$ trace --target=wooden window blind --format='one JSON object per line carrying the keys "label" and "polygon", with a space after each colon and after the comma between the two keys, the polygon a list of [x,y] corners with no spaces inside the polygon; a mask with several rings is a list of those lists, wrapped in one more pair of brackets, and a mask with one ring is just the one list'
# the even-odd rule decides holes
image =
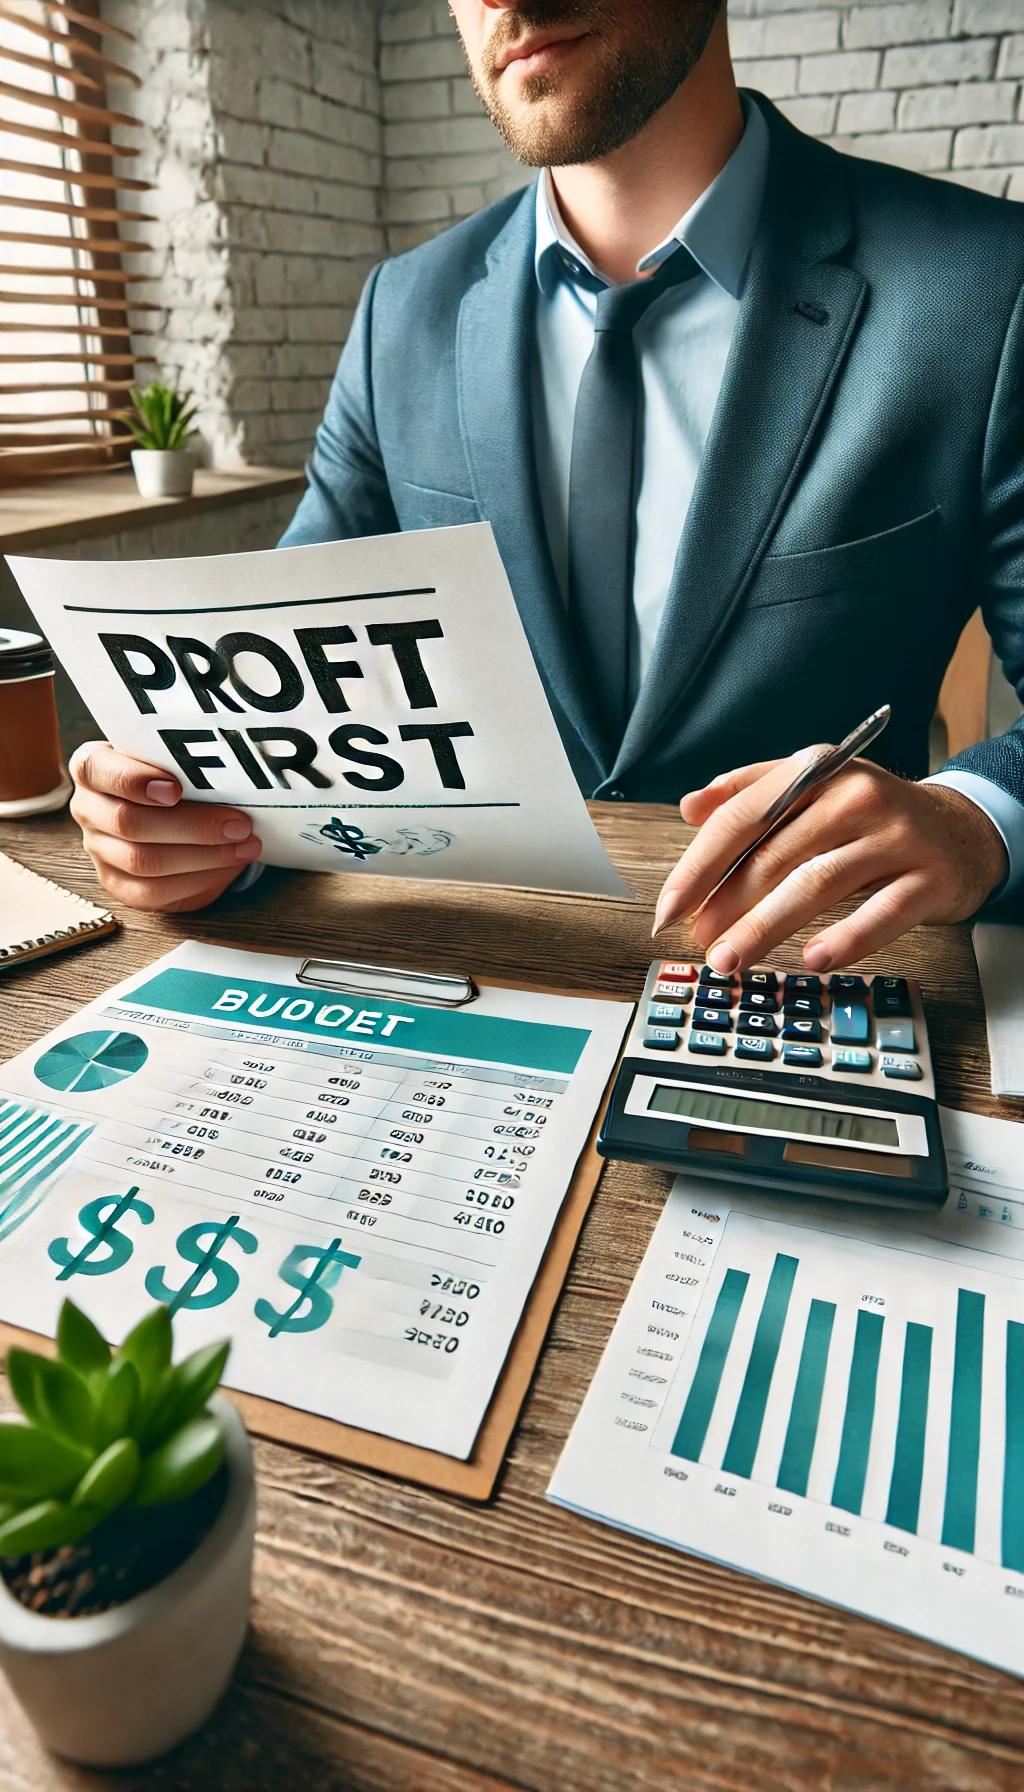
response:
{"label": "wooden window blind", "polygon": [[131,351],[130,313],[150,308],[132,296],[132,284],[147,276],[123,269],[122,248],[137,257],[146,247],[134,239],[122,244],[120,226],[152,222],[140,205],[149,183],[114,171],[138,155],[139,121],[114,107],[117,86],[140,86],[138,78],[118,62],[116,52],[132,36],[100,17],[100,0],[0,0],[0,481],[113,466],[124,463],[133,443],[124,423],[139,360]]}

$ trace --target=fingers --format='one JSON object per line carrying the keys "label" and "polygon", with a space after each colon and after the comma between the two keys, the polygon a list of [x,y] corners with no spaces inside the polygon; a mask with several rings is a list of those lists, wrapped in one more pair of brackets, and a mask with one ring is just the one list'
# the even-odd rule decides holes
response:
{"label": "fingers", "polygon": [[238,874],[238,867],[233,867],[228,871],[173,874],[151,879],[132,877],[106,865],[96,864],[103,886],[115,900],[127,907],[166,913],[188,912],[205,907],[219,897]]}
{"label": "fingers", "polygon": [[818,973],[855,962],[887,947],[904,932],[930,918],[933,904],[931,882],[923,872],[908,872],[868,898],[855,912],[812,938],[805,948],[803,956],[808,969]]}
{"label": "fingers", "polygon": [[73,756],[69,768],[76,785],[135,803],[169,807],[181,801],[182,791],[179,781],[156,766],[117,753],[108,743],[90,742],[79,748]]}
{"label": "fingers", "polygon": [[690,825],[699,826],[718,808],[736,794],[758,780],[784,761],[773,759],[737,768],[719,775],[703,788],[684,795],[679,804],[683,820]]}
{"label": "fingers", "polygon": [[158,768],[118,753],[106,743],[90,743],[76,753],[71,767],[77,784],[70,811],[82,829],[84,846],[105,889],[125,906],[178,913],[201,907],[215,900],[247,864],[259,858],[263,846],[245,812],[220,805],[183,802],[180,783]]}
{"label": "fingers", "polygon": [[99,794],[91,789],[79,787],[72,798],[71,813],[83,830],[131,841],[176,845],[220,845],[226,841],[245,842],[252,836],[252,823],[243,811],[211,804],[179,803],[172,810],[152,803],[148,805],[117,797]]}
{"label": "fingers", "polygon": [[839,849],[830,853],[821,853],[794,868],[756,903],[734,919],[725,932],[716,936],[705,954],[713,969],[728,974],[764,959],[776,946],[824,910],[861,888],[863,855],[855,849]]}
{"label": "fingers", "polygon": [[105,867],[136,879],[157,879],[187,873],[224,870],[236,875],[243,866],[259,857],[262,845],[254,838],[238,843],[212,847],[144,844],[84,829],[83,836],[86,850],[95,861],[101,861]]}
{"label": "fingers", "polygon": [[[770,769],[763,773],[755,766],[727,776],[741,780],[740,788],[710,813],[697,838],[691,843],[665,882],[657,901],[654,934],[674,920],[694,914],[742,852],[752,845],[763,828],[763,816],[772,803],[791,783],[800,762],[817,749],[812,748],[786,760],[770,762]],[[742,783],[744,772],[758,773]]]}
{"label": "fingers", "polygon": [[833,869],[843,868],[845,888],[832,894],[830,900],[888,882],[907,866],[908,839],[902,815],[866,816],[863,795],[857,793],[852,778],[848,788],[838,779],[836,788],[826,791],[761,844],[717,892],[709,898],[692,925],[695,941],[704,946],[733,929],[738,918],[761,902],[797,869],[844,849],[841,859],[833,860]]}

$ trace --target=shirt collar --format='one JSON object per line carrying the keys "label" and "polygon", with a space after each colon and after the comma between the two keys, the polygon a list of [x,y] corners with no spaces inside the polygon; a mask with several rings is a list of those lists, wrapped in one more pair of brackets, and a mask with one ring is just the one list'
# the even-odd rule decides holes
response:
{"label": "shirt collar", "polygon": [[[706,275],[735,300],[741,298],[749,257],[762,205],[769,152],[769,132],[758,105],[741,94],[746,123],[740,142],[713,182],[684,215],[669,236],[638,262],[638,276],[660,266],[683,242]],[[560,279],[581,279],[586,286],[609,284],[577,244],[561,216],[548,169],[543,171],[537,183],[535,269],[540,292],[549,297]]]}

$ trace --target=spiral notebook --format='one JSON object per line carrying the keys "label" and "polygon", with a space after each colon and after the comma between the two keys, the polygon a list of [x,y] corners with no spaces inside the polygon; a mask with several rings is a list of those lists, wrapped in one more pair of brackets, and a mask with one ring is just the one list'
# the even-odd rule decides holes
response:
{"label": "spiral notebook", "polygon": [[119,925],[111,913],[41,876],[0,852],[0,972],[11,966],[76,945],[85,940],[113,932]]}

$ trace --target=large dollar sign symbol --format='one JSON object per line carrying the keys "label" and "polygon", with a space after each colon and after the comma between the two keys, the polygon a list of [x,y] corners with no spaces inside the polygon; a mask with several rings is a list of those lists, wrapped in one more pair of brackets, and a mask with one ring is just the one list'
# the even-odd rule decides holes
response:
{"label": "large dollar sign symbol", "polygon": [[[79,1211],[79,1224],[92,1235],[88,1243],[75,1253],[71,1252],[69,1238],[58,1238],[48,1246],[49,1259],[62,1266],[57,1280],[65,1280],[76,1274],[105,1275],[122,1267],[131,1257],[134,1247],[132,1240],[117,1229],[119,1220],[133,1211],[145,1225],[151,1224],[154,1216],[153,1208],[138,1196],[137,1185],[121,1196],[104,1196],[88,1203]],[[106,1255],[97,1257],[93,1254],[105,1246]]]}
{"label": "large dollar sign symbol", "polygon": [[[297,1297],[284,1312],[279,1312],[264,1298],[257,1299],[254,1309],[256,1317],[270,1328],[270,1337],[274,1338],[282,1332],[303,1332],[315,1330],[325,1324],[333,1309],[333,1300],[327,1290],[336,1285],[345,1266],[356,1268],[362,1259],[340,1249],[342,1239],[336,1238],[326,1247],[296,1245],[290,1252],[280,1270],[281,1279],[298,1291]],[[312,1269],[307,1271],[302,1266],[313,1263]]]}
{"label": "large dollar sign symbol", "polygon": [[[220,1305],[234,1294],[239,1284],[239,1275],[234,1267],[222,1259],[220,1254],[230,1238],[247,1254],[257,1251],[257,1238],[240,1226],[238,1216],[232,1216],[224,1222],[203,1222],[186,1228],[177,1239],[178,1255],[197,1266],[177,1292],[164,1282],[164,1266],[153,1266],[145,1277],[146,1291],[153,1299],[167,1303],[172,1318],[179,1309],[205,1309]],[[208,1274],[213,1276],[213,1286],[205,1293],[200,1286]]]}

